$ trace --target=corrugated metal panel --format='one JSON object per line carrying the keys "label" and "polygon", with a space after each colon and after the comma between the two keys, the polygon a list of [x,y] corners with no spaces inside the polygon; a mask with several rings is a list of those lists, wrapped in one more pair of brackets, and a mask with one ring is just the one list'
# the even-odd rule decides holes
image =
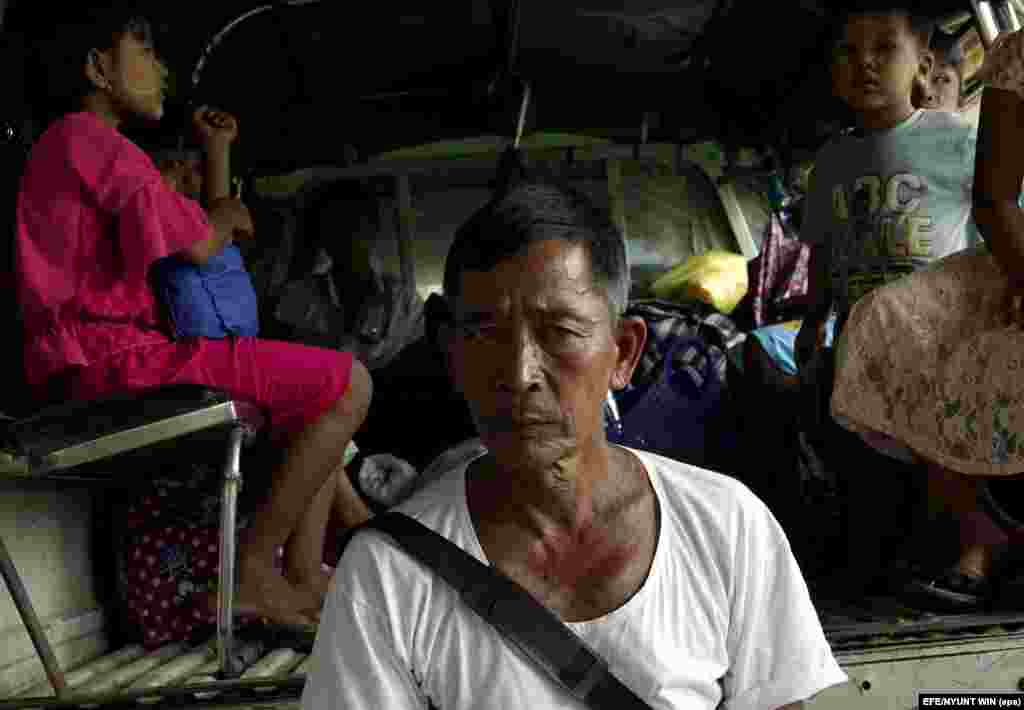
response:
{"label": "corrugated metal panel", "polygon": [[[982,615],[936,615],[909,608],[893,598],[870,598],[859,599],[855,605],[819,603],[824,625],[838,660],[851,677],[851,684],[828,690],[811,703],[811,707],[844,710],[848,707],[909,708],[915,690],[948,688],[1015,689],[1024,678],[1024,614]],[[67,676],[76,706],[97,708],[111,704],[137,703],[142,706],[184,696],[200,701],[242,706],[297,700],[312,658],[302,649],[270,646],[259,640],[241,644],[235,653],[244,674],[237,681],[218,681],[214,640],[198,646],[171,644],[146,654],[140,646],[129,646],[70,671]],[[23,706],[0,700],[0,710],[16,707],[42,707],[44,697],[54,704],[50,688],[38,686],[20,699],[30,704]]]}
{"label": "corrugated metal panel", "polygon": [[[72,702],[83,708],[95,708],[114,703],[134,702],[144,705],[161,702],[170,691],[185,691],[197,700],[208,700],[223,695],[225,691],[236,692],[240,689],[256,700],[282,690],[270,680],[288,681],[285,693],[296,699],[309,661],[308,653],[288,648],[269,648],[262,640],[241,644],[234,654],[245,672],[238,681],[221,681],[216,678],[219,667],[216,656],[214,639],[206,643],[191,647],[183,644],[170,644],[146,654],[141,646],[128,646],[67,673],[68,685],[73,689]],[[53,693],[49,686],[37,686],[20,697],[26,701],[47,698],[53,703]],[[0,706],[7,706],[6,702],[0,700]]]}
{"label": "corrugated metal panel", "polygon": [[[109,674],[122,666],[138,659],[146,654],[141,645],[129,645],[119,650],[96,659],[66,674],[65,678],[69,687],[73,689],[79,688],[87,682],[99,676]],[[53,690],[48,681],[32,687],[20,695],[20,697],[48,697],[53,695]]]}

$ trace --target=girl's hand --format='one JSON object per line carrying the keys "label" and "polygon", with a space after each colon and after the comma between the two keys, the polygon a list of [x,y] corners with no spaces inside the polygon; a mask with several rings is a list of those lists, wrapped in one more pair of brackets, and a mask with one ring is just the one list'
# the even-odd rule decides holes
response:
{"label": "girl's hand", "polygon": [[193,122],[206,148],[227,146],[234,142],[238,135],[238,121],[234,116],[226,112],[216,110],[203,106],[196,110],[193,115]]}

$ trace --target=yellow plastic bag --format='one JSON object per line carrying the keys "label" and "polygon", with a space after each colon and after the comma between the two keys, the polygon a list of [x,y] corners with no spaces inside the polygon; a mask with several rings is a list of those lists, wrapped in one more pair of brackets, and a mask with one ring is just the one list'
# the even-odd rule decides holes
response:
{"label": "yellow plastic bag", "polygon": [[747,260],[744,256],[722,250],[711,250],[702,255],[692,256],[659,278],[652,284],[651,289],[656,297],[676,301],[697,300],[707,303],[723,314],[730,314],[746,294],[749,285],[748,280]]}

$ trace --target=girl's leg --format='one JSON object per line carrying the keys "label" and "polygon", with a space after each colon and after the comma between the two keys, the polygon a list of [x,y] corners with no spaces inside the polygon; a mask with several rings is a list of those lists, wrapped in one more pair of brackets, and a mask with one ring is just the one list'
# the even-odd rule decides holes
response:
{"label": "girl's leg", "polygon": [[[277,621],[292,623],[315,620],[319,617],[320,599],[314,595],[300,591],[274,572],[273,566],[276,547],[287,543],[334,472],[343,463],[343,451],[365,418],[372,391],[369,373],[356,361],[353,365],[350,386],[343,396],[293,439],[282,465],[275,474],[266,503],[257,510],[250,528],[241,536],[239,548],[239,591],[237,603],[240,612],[252,611]],[[353,509],[358,509],[357,501],[349,501]],[[322,543],[318,559],[322,554]]]}
{"label": "girl's leg", "polygon": [[[344,449],[366,418],[373,390],[369,372],[351,354],[254,338],[208,340],[200,338],[186,342],[172,342],[132,349],[114,356],[80,374],[74,384],[77,396],[94,397],[107,393],[170,384],[199,384],[221,390],[240,400],[252,402],[270,414],[272,427],[279,433],[293,434],[282,464],[276,469],[265,501],[256,510],[250,527],[239,534],[236,607],[239,614],[265,617],[278,622],[302,624],[319,618],[320,600],[290,583],[275,568],[277,549],[288,542],[332,473],[343,463]],[[350,486],[343,493],[347,508],[355,516],[363,506]]]}
{"label": "girl's leg", "polygon": [[327,592],[330,576],[322,567],[328,524],[333,510],[339,519],[346,528],[359,525],[370,517],[369,511],[354,489],[344,466],[339,466],[320,489],[285,548],[285,576],[295,586],[321,600]]}
{"label": "girl's leg", "polygon": [[932,511],[945,511],[953,514],[960,520],[960,554],[956,564],[956,570],[969,577],[982,578],[989,576],[1007,541],[1005,536],[987,514],[981,509],[978,501],[977,478],[962,475],[933,463],[928,463],[929,498]]}

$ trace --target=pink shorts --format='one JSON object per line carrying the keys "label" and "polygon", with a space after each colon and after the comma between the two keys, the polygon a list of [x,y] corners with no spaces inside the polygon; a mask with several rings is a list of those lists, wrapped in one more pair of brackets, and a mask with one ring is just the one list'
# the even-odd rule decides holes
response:
{"label": "pink shorts", "polygon": [[233,398],[253,403],[269,415],[271,431],[276,436],[289,436],[297,433],[318,418],[344,395],[349,386],[353,361],[352,353],[305,346],[300,344],[249,337],[221,339],[196,338],[138,347],[119,353],[75,373],[70,380],[70,396],[75,399],[93,399],[111,394],[173,384],[197,384],[225,392]]}

